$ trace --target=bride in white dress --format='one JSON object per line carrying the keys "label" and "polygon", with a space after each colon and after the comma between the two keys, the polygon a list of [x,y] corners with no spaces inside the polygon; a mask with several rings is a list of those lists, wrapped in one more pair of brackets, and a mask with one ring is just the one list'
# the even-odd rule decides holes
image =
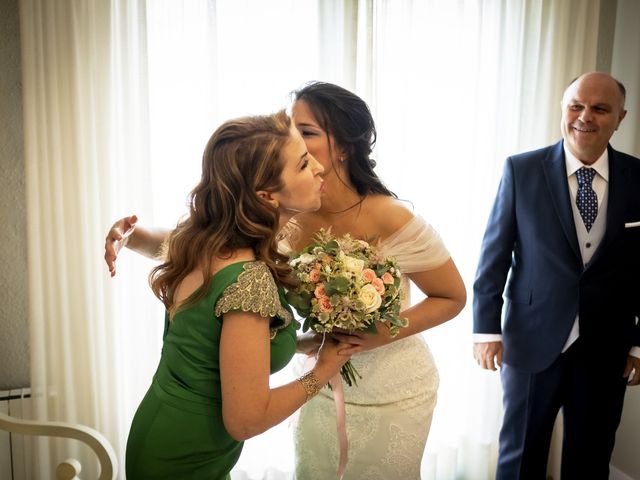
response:
{"label": "bride in white dress", "polygon": [[[344,480],[420,479],[420,466],[436,401],[439,378],[430,350],[419,333],[456,317],[465,304],[466,294],[462,280],[440,237],[434,229],[420,217],[416,216],[383,185],[373,171],[373,162],[368,158],[375,138],[375,126],[368,107],[359,97],[335,85],[324,83],[312,83],[294,93],[293,119],[304,139],[309,152],[325,167],[325,193],[320,211],[296,215],[299,232],[290,240],[296,250],[305,246],[319,229],[331,227],[334,235],[349,233],[356,238],[377,242],[385,256],[395,256],[403,276],[405,298],[401,315],[409,319],[409,326],[392,339],[387,328],[379,327],[377,334],[355,334],[342,338],[348,343],[355,344],[351,361],[362,377],[357,386],[344,388],[348,445],[348,460]],[[295,430],[296,476],[297,480],[323,480],[335,477],[339,461],[339,445],[336,430],[336,410],[331,392],[326,389],[302,407]],[[410,307],[409,280],[413,281],[428,297]]]}

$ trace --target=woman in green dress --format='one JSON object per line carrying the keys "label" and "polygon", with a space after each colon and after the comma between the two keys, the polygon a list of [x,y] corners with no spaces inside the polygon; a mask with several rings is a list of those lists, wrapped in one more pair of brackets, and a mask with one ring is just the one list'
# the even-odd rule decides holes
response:
{"label": "woman in green dress", "polygon": [[165,250],[164,262],[152,270],[150,280],[153,292],[167,308],[162,355],[151,385],[135,414],[127,443],[126,472],[128,479],[227,479],[241,452],[243,441],[266,430],[287,418],[333,377],[350,357],[339,352],[347,346],[328,338],[319,352],[316,367],[298,380],[277,388],[269,388],[269,374],[285,366],[296,351],[295,321],[283,295],[283,286],[290,287],[293,281],[285,257],[277,252],[277,231],[294,213],[319,209],[323,183],[320,174],[324,169],[308,152],[304,142],[286,114],[280,112],[271,116],[249,117],[226,122],[213,134],[204,151],[201,180],[191,193],[189,214],[170,235]]}

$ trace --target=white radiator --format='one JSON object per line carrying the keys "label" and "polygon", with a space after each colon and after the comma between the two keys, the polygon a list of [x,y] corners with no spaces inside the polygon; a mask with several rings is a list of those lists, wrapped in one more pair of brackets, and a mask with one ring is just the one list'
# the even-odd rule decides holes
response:
{"label": "white radiator", "polygon": [[[31,450],[32,446],[31,442],[33,437],[17,434],[10,433],[0,429],[0,479],[5,480],[27,480],[32,478],[32,474],[30,466]],[[29,388],[4,391],[0,391],[0,412],[7,414],[20,419],[30,419],[31,404],[30,390]]]}

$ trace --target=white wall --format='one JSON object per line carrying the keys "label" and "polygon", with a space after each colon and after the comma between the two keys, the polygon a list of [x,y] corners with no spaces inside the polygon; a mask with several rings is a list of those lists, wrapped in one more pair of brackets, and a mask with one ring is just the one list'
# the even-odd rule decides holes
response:
{"label": "white wall", "polygon": [[611,73],[623,83],[627,90],[626,108],[628,113],[619,130],[612,139],[615,147],[627,153],[640,157],[640,27],[640,3],[636,0],[618,0],[618,5],[611,66]]}
{"label": "white wall", "polygon": [[26,207],[24,169],[21,91],[19,18],[18,0],[0,0],[0,224],[0,390],[29,386],[28,297],[26,224]]}
{"label": "white wall", "polygon": [[[618,8],[611,69],[612,74],[624,84],[627,90],[627,99],[626,106],[628,113],[619,130],[613,138],[612,143],[614,147],[635,156],[640,157],[640,30],[640,3],[636,0],[618,0]],[[628,388],[625,403],[621,424],[617,433],[616,445],[612,458],[612,465],[632,479],[640,480],[640,451],[638,447],[640,440],[640,386]]]}

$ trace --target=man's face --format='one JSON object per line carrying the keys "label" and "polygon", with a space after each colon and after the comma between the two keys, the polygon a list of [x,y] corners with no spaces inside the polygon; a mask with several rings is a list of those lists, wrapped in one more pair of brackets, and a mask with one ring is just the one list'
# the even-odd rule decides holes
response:
{"label": "man's face", "polygon": [[574,156],[587,165],[595,162],[605,150],[610,139],[626,114],[621,93],[617,84],[613,78],[606,74],[600,73],[584,74],[568,87],[563,96],[561,128],[565,143]]}

